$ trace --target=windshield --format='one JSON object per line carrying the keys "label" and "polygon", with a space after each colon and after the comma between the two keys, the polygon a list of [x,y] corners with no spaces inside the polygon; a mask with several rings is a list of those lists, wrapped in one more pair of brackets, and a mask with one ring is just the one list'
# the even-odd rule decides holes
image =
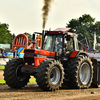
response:
{"label": "windshield", "polygon": [[56,35],[53,35],[49,34],[51,35],[46,35],[44,41],[43,49],[46,50],[53,51],[54,47],[53,49],[54,46]]}
{"label": "windshield", "polygon": [[56,34],[58,35],[54,34],[49,34],[45,36],[43,48],[45,50],[53,51],[54,52],[58,52],[56,51],[61,52],[62,52],[62,35],[60,34],[61,35]]}

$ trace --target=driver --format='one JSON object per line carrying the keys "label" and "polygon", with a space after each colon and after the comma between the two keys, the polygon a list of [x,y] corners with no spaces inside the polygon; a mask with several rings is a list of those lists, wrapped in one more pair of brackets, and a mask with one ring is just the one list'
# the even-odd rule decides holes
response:
{"label": "driver", "polygon": [[62,38],[57,38],[57,49],[61,50],[62,52]]}
{"label": "driver", "polygon": [[68,49],[69,44],[68,43],[66,40],[64,44],[65,48],[65,51],[69,50]]}

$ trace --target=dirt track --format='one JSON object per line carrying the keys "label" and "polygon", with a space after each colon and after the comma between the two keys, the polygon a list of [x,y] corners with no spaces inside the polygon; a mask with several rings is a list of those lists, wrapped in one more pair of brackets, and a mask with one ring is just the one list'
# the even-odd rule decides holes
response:
{"label": "dirt track", "polygon": [[[96,88],[84,89],[61,89],[54,92],[50,91],[48,92],[47,90],[47,92],[40,89],[37,84],[28,84],[28,85],[21,89],[13,89],[9,87],[6,85],[0,85],[0,100],[85,100],[83,99],[88,100],[100,100],[100,88]],[[0,71],[0,75],[2,79],[4,77],[2,77],[3,75],[3,71]]]}
{"label": "dirt track", "polygon": [[4,74],[3,70],[0,70],[0,79],[1,79],[5,78],[3,76],[3,72]]}
{"label": "dirt track", "polygon": [[0,100],[85,100],[83,99],[88,100],[100,100],[100,88],[96,88],[84,89],[71,89],[73,90],[67,89],[62,89],[58,90],[55,92],[48,92],[48,91],[46,92],[40,89],[37,84],[28,84],[28,85],[21,89],[13,89],[9,87],[6,85],[0,85]]}

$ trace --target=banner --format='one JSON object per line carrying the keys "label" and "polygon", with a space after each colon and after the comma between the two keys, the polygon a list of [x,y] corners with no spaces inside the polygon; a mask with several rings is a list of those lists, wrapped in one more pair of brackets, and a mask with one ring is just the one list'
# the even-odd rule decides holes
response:
{"label": "banner", "polygon": [[10,49],[10,44],[0,44],[0,48],[5,48],[3,49],[7,48]]}

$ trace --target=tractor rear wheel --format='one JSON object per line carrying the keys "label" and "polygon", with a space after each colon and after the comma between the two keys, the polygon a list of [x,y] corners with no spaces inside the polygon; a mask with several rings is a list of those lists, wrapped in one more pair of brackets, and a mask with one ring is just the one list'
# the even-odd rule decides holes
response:
{"label": "tractor rear wheel", "polygon": [[17,58],[10,60],[5,67],[4,72],[4,78],[8,86],[12,87],[13,88],[21,88],[25,86],[25,84],[26,86],[29,81],[30,75],[28,75],[24,73],[21,72],[21,68],[23,65],[23,59],[21,58]]}
{"label": "tractor rear wheel", "polygon": [[69,76],[70,84],[71,84],[70,87],[75,88],[89,88],[91,85],[93,77],[93,68],[91,60],[90,61],[89,57],[85,56],[81,56],[83,55],[76,57],[78,58],[73,58],[73,59],[69,65],[70,69],[70,78]]}
{"label": "tractor rear wheel", "polygon": [[37,75],[36,79],[37,83],[41,89],[49,91],[47,90],[51,90],[54,91],[58,89],[59,89],[59,86],[60,88],[63,82],[64,76],[64,70],[61,63],[57,61],[53,60],[55,61],[47,60],[45,61],[43,61],[37,70],[37,74],[35,75]]}

